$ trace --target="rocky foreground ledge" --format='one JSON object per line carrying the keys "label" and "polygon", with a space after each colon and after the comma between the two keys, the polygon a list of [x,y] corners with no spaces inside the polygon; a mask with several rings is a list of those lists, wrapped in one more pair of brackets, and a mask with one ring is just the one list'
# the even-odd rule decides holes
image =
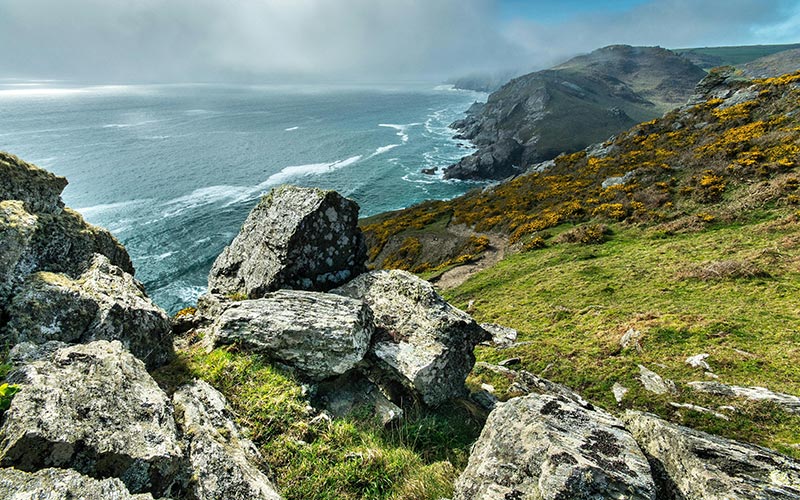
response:
{"label": "rocky foreground ledge", "polygon": [[618,417],[590,404],[569,389],[523,371],[492,366],[508,376],[521,396],[501,404],[481,392],[470,394],[464,383],[475,362],[473,349],[480,342],[513,343],[514,333],[497,325],[478,325],[468,314],[451,306],[425,281],[403,271],[367,271],[357,205],[333,192],[283,186],[260,201],[231,245],[219,256],[209,276],[209,290],[194,310],[170,321],[148,298],[123,247],[106,231],[93,227],[63,205],[60,195],[67,181],[0,152],[0,341],[8,349],[6,381],[20,389],[0,418],[0,499],[38,498],[57,499],[280,499],[268,466],[239,426],[224,396],[201,379],[187,382],[167,394],[147,372],[173,359],[173,335],[200,338],[208,350],[228,346],[262,356],[304,381],[313,410],[328,419],[365,407],[388,426],[418,406],[441,407],[466,397],[492,411],[455,488],[455,499],[800,499],[800,465],[775,452],[697,432],[636,411]]}

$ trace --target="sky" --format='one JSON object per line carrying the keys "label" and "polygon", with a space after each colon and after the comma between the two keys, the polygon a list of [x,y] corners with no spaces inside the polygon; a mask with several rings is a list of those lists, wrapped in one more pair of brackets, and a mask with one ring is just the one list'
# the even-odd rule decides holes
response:
{"label": "sky", "polygon": [[800,42],[800,0],[621,0],[607,1],[569,0],[550,1],[534,0],[0,0],[0,79],[57,79],[97,83],[243,81],[365,81],[440,80],[465,74],[516,69],[541,69],[608,44],[657,45],[669,48]]}

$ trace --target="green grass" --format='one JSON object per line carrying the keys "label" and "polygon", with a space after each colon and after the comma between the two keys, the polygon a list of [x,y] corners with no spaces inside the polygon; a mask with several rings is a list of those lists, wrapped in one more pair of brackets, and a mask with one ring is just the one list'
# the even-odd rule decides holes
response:
{"label": "green grass", "polygon": [[[768,404],[751,404],[694,393],[685,382],[707,379],[702,371],[686,365],[685,358],[704,352],[710,354],[708,361],[722,383],[763,386],[778,392],[800,394],[800,307],[800,227],[797,214],[768,215],[746,224],[716,226],[702,232],[665,236],[656,229],[645,230],[621,224],[614,227],[611,240],[601,245],[562,244],[515,255],[478,274],[459,287],[446,293],[446,297],[461,308],[474,301],[471,312],[480,321],[497,322],[517,329],[527,345],[500,351],[488,347],[477,350],[478,360],[493,362],[512,357],[522,358],[522,368],[568,386],[612,412],[632,408],[655,412],[669,419],[718,434],[771,447],[800,459],[800,416],[788,414]],[[645,391],[637,380],[639,363],[678,383],[681,393],[676,396],[657,396]],[[739,409],[728,422],[709,415],[670,407],[670,401],[695,403],[712,409],[731,403]],[[477,371],[471,376],[470,384],[491,383],[503,397],[509,382],[493,372]],[[715,270],[741,267],[721,265],[729,261],[759,268],[767,277],[739,278]],[[642,331],[641,349],[621,349],[619,339],[630,327]],[[619,407],[610,389],[616,381],[631,390]]]}
{"label": "green grass", "polygon": [[759,58],[774,54],[786,50],[800,48],[800,44],[786,44],[784,45],[764,45],[742,46],[715,47],[676,49],[673,52],[680,53],[696,53],[720,58],[725,65],[737,65],[749,62]]}
{"label": "green grass", "polygon": [[196,376],[206,380],[226,395],[236,413],[238,421],[259,448],[273,475],[283,497],[288,500],[379,499],[432,500],[452,496],[454,479],[467,463],[469,448],[480,432],[480,424],[467,405],[457,405],[441,411],[411,411],[398,426],[386,428],[365,414],[330,421],[312,418],[301,384],[295,379],[256,356],[223,349],[207,353],[195,346],[179,353],[178,360],[153,374],[164,388],[170,390]]}

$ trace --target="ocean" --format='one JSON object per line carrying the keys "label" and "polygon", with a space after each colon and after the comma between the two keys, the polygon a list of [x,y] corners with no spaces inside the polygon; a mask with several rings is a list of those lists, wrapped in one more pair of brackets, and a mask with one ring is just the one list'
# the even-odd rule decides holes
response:
{"label": "ocean", "polygon": [[[45,82],[0,82],[0,148],[69,179],[63,197],[66,204],[80,212],[89,222],[109,229],[127,247],[137,271],[136,275],[156,303],[172,313],[194,302],[205,290],[208,271],[217,255],[231,241],[259,197],[277,185],[287,183],[336,190],[360,203],[362,216],[403,208],[427,199],[448,199],[464,193],[476,184],[441,179],[441,169],[473,151],[470,145],[453,139],[454,131],[447,127],[475,101],[485,101],[487,95],[427,84],[387,86],[191,85],[82,86]],[[439,167],[438,175],[421,174],[421,169]]]}

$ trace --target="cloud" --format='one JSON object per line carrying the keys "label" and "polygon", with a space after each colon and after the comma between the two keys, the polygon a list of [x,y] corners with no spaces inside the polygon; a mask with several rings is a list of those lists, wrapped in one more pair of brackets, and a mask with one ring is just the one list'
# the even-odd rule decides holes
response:
{"label": "cloud", "polygon": [[[299,79],[364,81],[446,77],[466,73],[507,68],[538,69],[601,46],[616,43],[678,47],[709,45],[800,41],[800,0],[653,0],[626,10],[593,12],[559,21],[538,22],[534,17],[513,19],[513,0],[0,0],[0,77],[79,79],[93,82],[269,80]],[[537,0],[528,0],[523,16],[535,16]]]}
{"label": "cloud", "polygon": [[509,24],[506,34],[534,55],[533,64],[543,67],[557,63],[573,55],[611,44],[656,45],[672,48],[800,42],[800,23],[796,22],[800,14],[800,2],[793,0],[663,0],[648,2],[623,12],[594,13],[575,17],[557,24],[538,22],[534,20],[516,19]]}
{"label": "cloud", "polygon": [[264,78],[285,76],[370,79],[411,78],[426,74],[447,74],[475,66],[503,66],[522,52],[500,34],[494,0],[400,0],[386,1],[364,0],[86,0],[13,0],[0,3],[0,46],[4,47],[5,69],[20,74],[80,78],[105,77],[115,80],[163,80],[198,78],[220,79],[255,77]]}

